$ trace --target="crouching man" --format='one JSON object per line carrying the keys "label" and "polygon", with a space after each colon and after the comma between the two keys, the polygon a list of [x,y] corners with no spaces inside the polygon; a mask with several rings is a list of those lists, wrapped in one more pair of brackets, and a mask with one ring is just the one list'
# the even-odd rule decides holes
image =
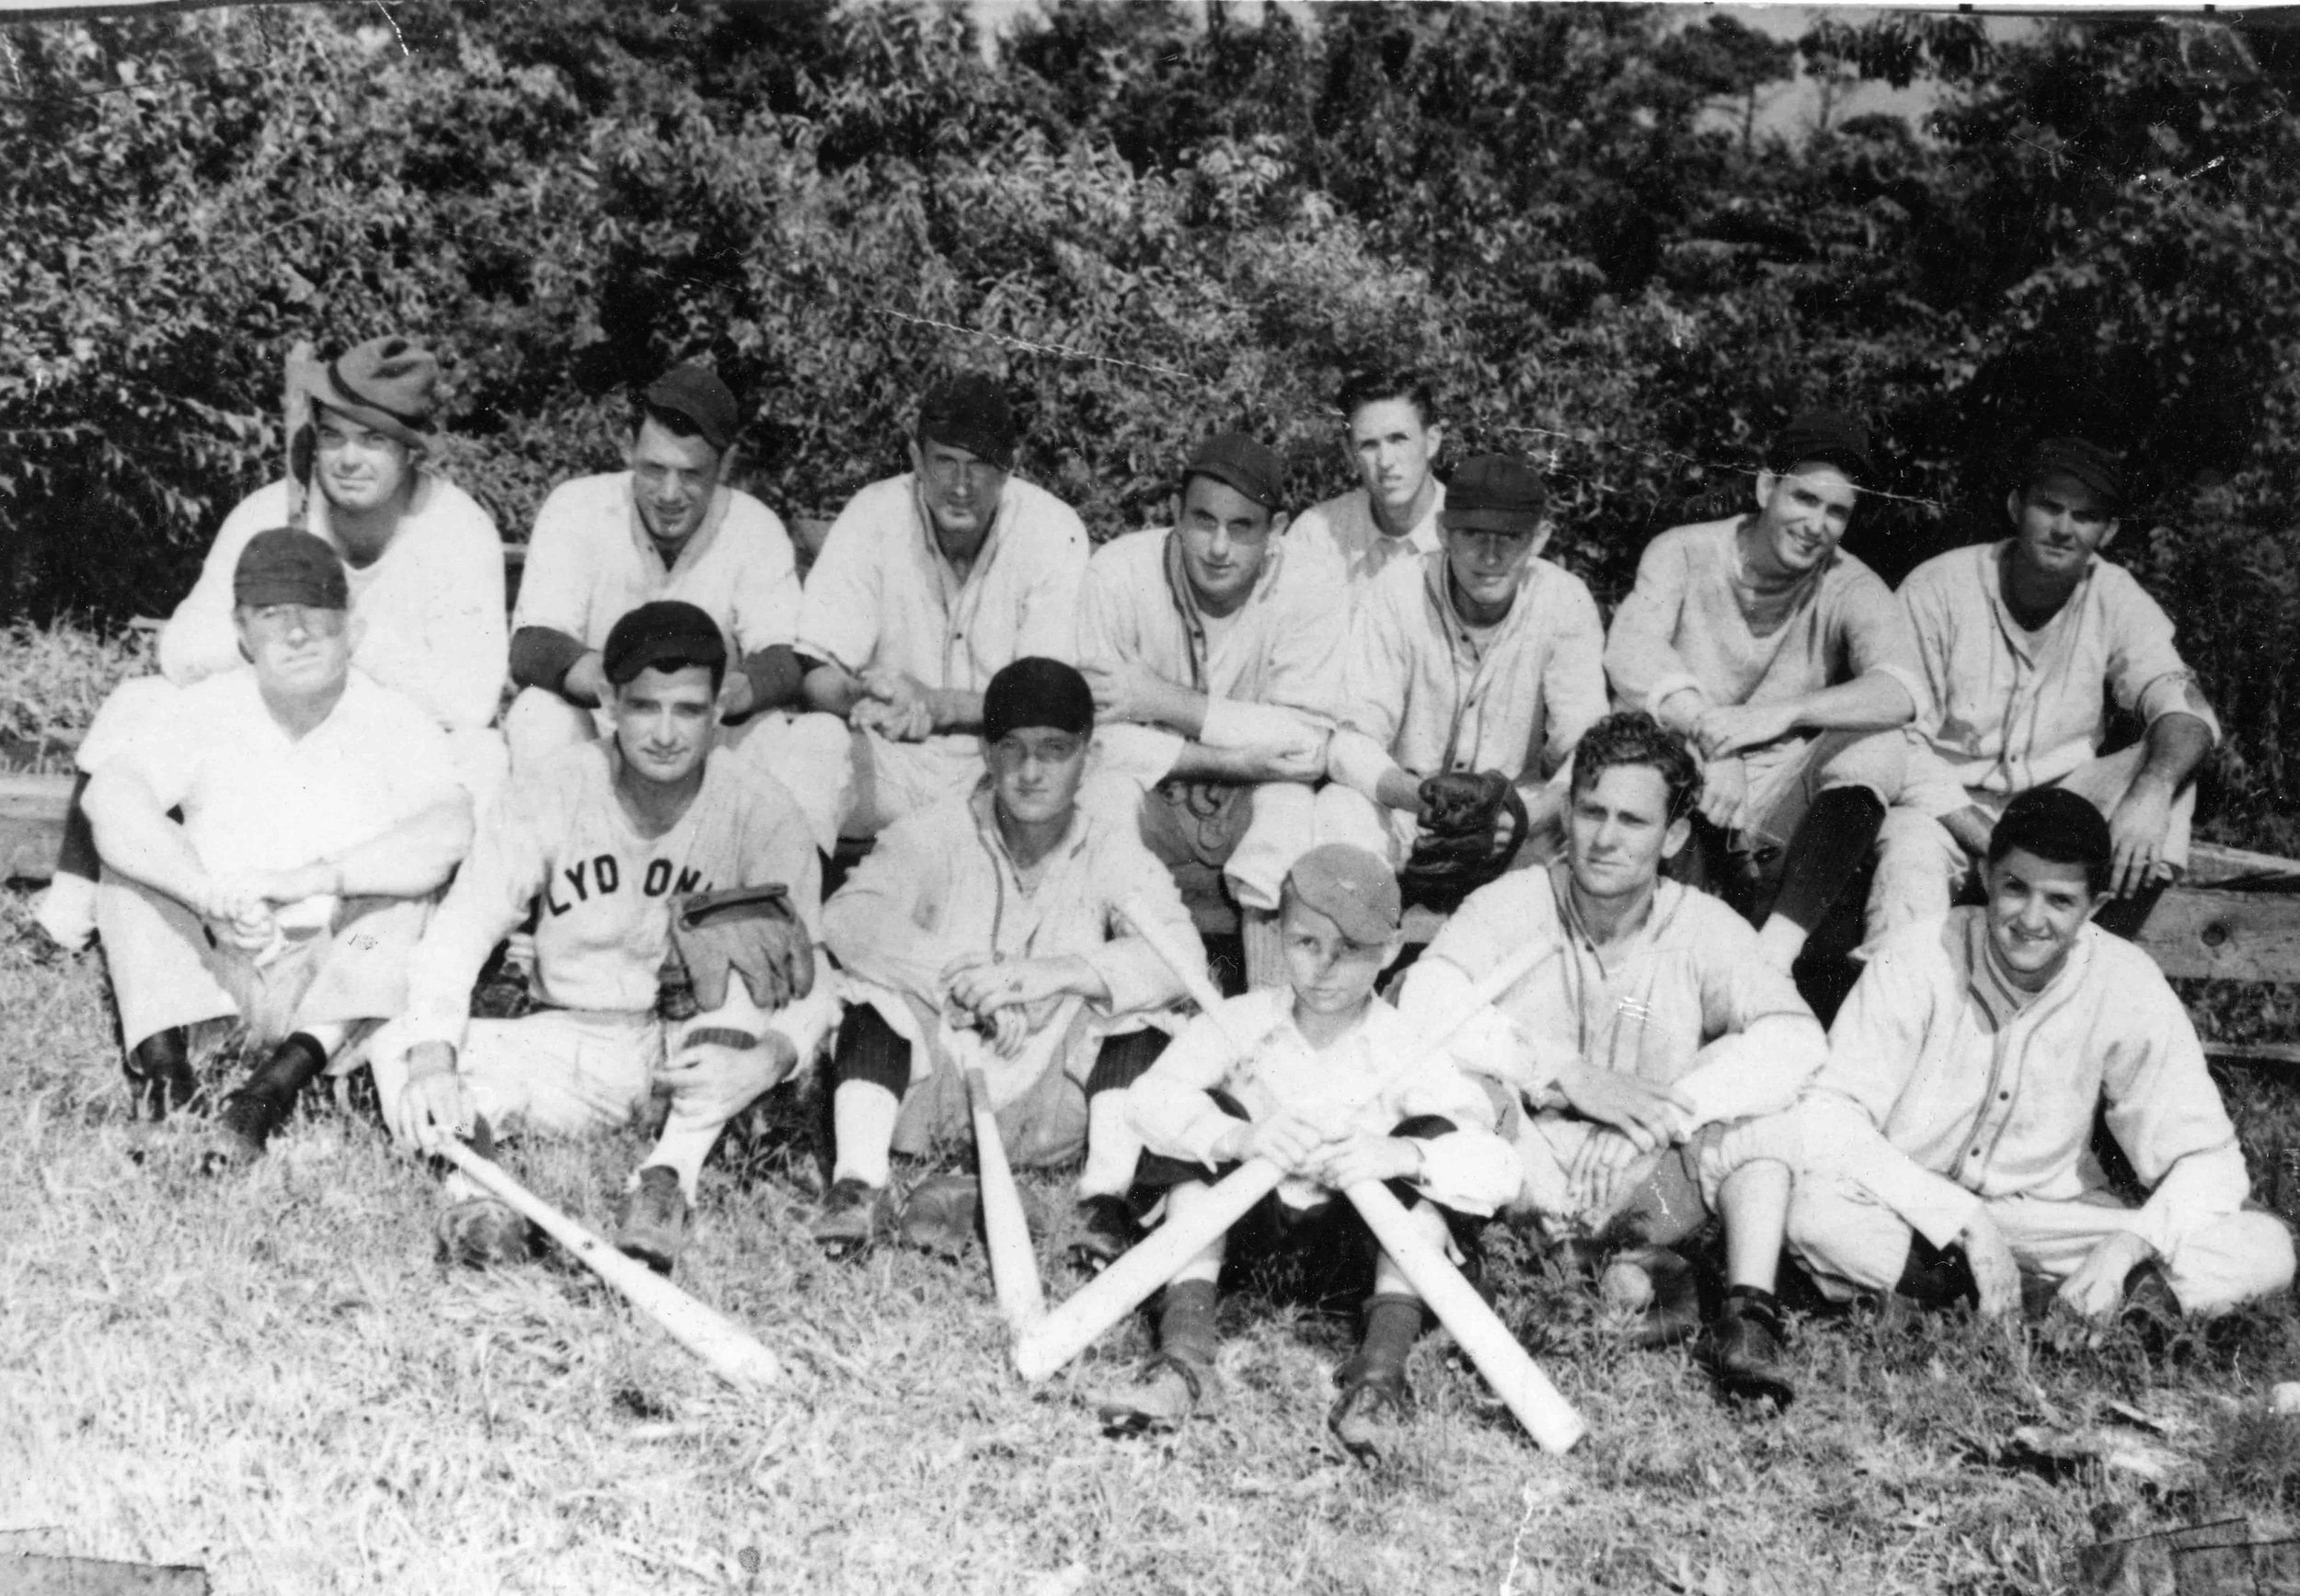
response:
{"label": "crouching man", "polygon": [[[1124,1200],[1140,1151],[1124,1116],[1123,1090],[1164,1048],[1184,987],[1150,946],[1127,931],[1117,912],[1130,904],[1203,960],[1196,933],[1170,876],[1143,846],[1133,828],[1085,811],[1075,801],[1095,722],[1091,690],[1075,669],[1048,658],[1024,657],[993,675],[981,700],[983,781],[892,825],[825,909],[825,940],[845,972],[848,1006],[834,1059],[834,1181],[813,1234],[831,1253],[846,1256],[880,1238],[896,1216],[889,1192],[891,1152],[918,1155],[972,1136],[964,1071],[983,1069],[1007,1155],[1017,1165],[1052,1165],[1087,1153],[1078,1188],[1086,1260],[1114,1258],[1138,1235]],[[955,1182],[914,1190],[902,1218],[904,1239],[940,1251],[961,1246],[972,1217]]]}
{"label": "crouching man", "polygon": [[1659,876],[1663,860],[1685,846],[1701,781],[1687,742],[1639,711],[1601,719],[1580,742],[1567,809],[1568,857],[1545,870],[1512,873],[1472,894],[1410,970],[1401,1010],[1423,1029],[1445,1024],[1468,1002],[1471,986],[1529,941],[1552,950],[1453,1046],[1455,1059],[1502,1088],[1524,1179],[1515,1205],[1554,1240],[1588,1245],[1613,1257],[1604,1283],[1609,1299],[1648,1304],[1639,1341],[1662,1345],[1701,1327],[1692,1267],[1672,1247],[1721,1214],[1727,1237],[1729,1289],[1713,1346],[1720,1383],[1731,1393],[1788,1400],[1774,1297],[1781,1223],[1800,1148],[1780,1115],[1825,1060],[1823,1032],[1787,976],[1761,957],[1756,933],[1719,900]]}
{"label": "crouching man", "polygon": [[[2294,1272],[2293,1238],[2279,1219],[2250,1206],[2245,1161],[2183,1006],[2146,954],[2090,923],[2110,894],[2117,851],[2110,824],[2090,800],[2064,787],[2037,787],[2012,798],[1995,825],[1985,854],[1986,904],[1902,929],[1880,944],[1832,1028],[1829,1062],[1800,1106],[1807,1163],[1788,1213],[1788,1247],[1830,1297],[1899,1290],[1923,1302],[1972,1292],[1987,1314],[2019,1309],[2025,1282],[2088,1318],[2114,1314],[2133,1290],[2168,1293],[2184,1312],[2209,1315],[2285,1288]],[[2111,1189],[2089,1149],[2098,1115],[2150,1194],[2130,1208]]]}
{"label": "crouching man", "polygon": [[[407,1015],[377,1036],[373,1051],[378,1094],[396,1135],[427,1152],[445,1139],[523,1131],[567,1136],[626,1124],[667,1089],[671,1109],[659,1143],[635,1177],[615,1245],[667,1272],[686,1240],[697,1172],[727,1122],[811,1056],[836,1016],[831,982],[813,981],[821,870],[811,831],[782,787],[716,744],[718,707],[729,655],[712,617],[684,601],[658,601],[629,612],[610,629],[602,655],[615,733],[517,770],[412,961]],[[492,947],[527,916],[535,906],[534,990],[543,1009],[517,1020],[473,1020],[467,1014],[472,986]],[[440,1237],[447,1256],[477,1265],[522,1259],[533,1242],[527,1223],[500,1202],[450,1185],[460,1200],[442,1216]],[[732,914],[738,976],[721,957],[697,961],[688,934]],[[667,954],[679,948],[694,1005],[664,1005]]]}
{"label": "crouching man", "polygon": [[103,867],[96,913],[119,1006],[131,1085],[155,1118],[190,1100],[196,1085],[187,1053],[187,1027],[235,1015],[246,1022],[250,1047],[270,1054],[219,1112],[210,1165],[250,1160],[359,1021],[385,1019],[402,1005],[406,969],[432,898],[471,843],[471,814],[446,736],[421,707],[354,670],[347,576],[337,553],[315,535],[282,528],[254,534],[236,560],[233,618],[248,665],[197,682],[94,775],[84,798]]}

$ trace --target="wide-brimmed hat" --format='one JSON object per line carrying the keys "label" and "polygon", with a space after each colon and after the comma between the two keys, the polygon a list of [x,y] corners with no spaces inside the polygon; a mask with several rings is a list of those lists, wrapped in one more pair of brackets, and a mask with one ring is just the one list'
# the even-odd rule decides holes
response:
{"label": "wide-brimmed hat", "polygon": [[440,365],[431,352],[403,336],[392,335],[362,342],[331,361],[302,361],[295,380],[314,403],[323,405],[413,448],[427,449],[432,442],[426,430],[434,407]]}

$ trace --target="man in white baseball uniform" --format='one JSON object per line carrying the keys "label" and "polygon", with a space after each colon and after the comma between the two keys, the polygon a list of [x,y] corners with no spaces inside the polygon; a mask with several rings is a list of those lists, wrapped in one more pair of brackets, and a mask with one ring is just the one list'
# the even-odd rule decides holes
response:
{"label": "man in white baseball uniform", "polygon": [[[293,473],[309,488],[308,529],[340,556],[347,568],[353,662],[369,679],[412,700],[448,735],[460,777],[481,807],[500,785],[506,761],[495,720],[507,660],[502,547],[493,520],[472,498],[427,466],[439,367],[433,355],[404,337],[379,338],[290,374],[311,400],[313,421],[291,449]],[[83,781],[148,730],[166,726],[180,690],[246,664],[233,588],[239,557],[256,534],[290,524],[291,483],[283,477],[244,499],[220,528],[196,583],[160,633],[157,675],[125,682],[107,701],[76,754]],[[76,800],[55,875],[36,910],[43,927],[65,947],[83,947],[94,929],[95,851]]]}
{"label": "man in white baseball uniform", "polygon": [[[964,1070],[983,1069],[1007,1156],[1018,1165],[1052,1165],[1087,1153],[1079,1181],[1082,1255],[1090,1262],[1115,1257],[1139,1235],[1125,1202],[1140,1149],[1124,1112],[1123,1090],[1164,1047],[1186,989],[1155,949],[1122,922],[1121,905],[1151,917],[1177,945],[1199,950],[1197,935],[1170,875],[1143,846],[1133,825],[1091,812],[1076,801],[1094,728],[1094,702],[1083,676],[1062,661],[1026,656],[990,679],[979,715],[985,777],[891,825],[824,909],[825,940],[845,971],[847,1008],[833,1061],[834,1182],[813,1234],[840,1256],[865,1248],[891,1224],[890,1153],[917,1155],[972,1137]],[[972,1213],[947,1201],[950,1185],[931,1183],[911,1192],[901,1218],[906,1240],[944,1249],[962,1239]]]}
{"label": "man in white baseball uniform", "polygon": [[[2131,1294],[2169,1298],[2182,1312],[2208,1315],[2286,1288],[2294,1275],[2293,1238],[2282,1221],[2251,1204],[2246,1164],[2185,1009],[2148,956],[2090,923],[2110,896],[2119,859],[2112,829],[2094,803],[2064,787],[2038,787],[2011,799],[1986,848],[1986,903],[1894,931],[1878,945],[1831,1030],[1829,1061],[1798,1108],[1806,1157],[1787,1217],[1788,1246],[1826,1295],[1839,1300],[1895,1290],[1926,1303],[1971,1295],[1986,1314],[2016,1312],[2029,1296],[2095,1318],[2116,1313]],[[2136,1209],[2117,1196],[2090,1149],[2099,1117],[2149,1194]]]}
{"label": "man in white baseball uniform", "polygon": [[1583,730],[1605,712],[1602,624],[1585,584],[1538,554],[1547,536],[1546,486],[1532,465],[1515,458],[1488,455],[1466,461],[1455,473],[1438,520],[1443,549],[1416,558],[1393,560],[1360,594],[1352,619],[1343,724],[1331,741],[1328,765],[1334,781],[1317,795],[1317,838],[1363,845],[1399,867],[1408,899],[1445,908],[1518,861],[1530,862],[1555,853],[1565,763]]}
{"label": "man in white baseball uniform", "polygon": [[[2118,532],[2123,474],[2111,455],[2083,439],[2048,439],[2033,448],[2006,507],[2015,533],[2007,541],[1955,550],[1920,565],[1900,587],[1938,721],[1916,756],[1907,799],[1886,819],[1869,909],[1870,937],[1938,916],[1972,878],[1995,818],[2017,793],[2049,783],[2087,797],[2108,817],[2114,848],[2110,902],[2097,916],[2101,925],[2128,936],[2137,931],[2161,886],[2187,864],[2195,772],[2219,738],[2218,720],[2176,648],[2172,622],[2128,573],[2099,556]],[[2103,757],[2109,697],[2146,727],[2140,742]]]}
{"label": "man in white baseball uniform", "polygon": [[256,1157],[302,1091],[362,1021],[385,1019],[402,1005],[406,965],[431,903],[471,842],[471,799],[458,782],[447,738],[426,710],[356,670],[344,565],[317,536],[282,527],[247,539],[236,563],[234,619],[248,662],[178,692],[167,714],[105,762],[87,786],[85,803],[103,864],[97,914],[120,1013],[131,1085],[156,1117],[189,1101],[196,1085],[188,1059],[188,1027],[237,1016],[264,1061],[223,1104],[213,1131],[210,1166]]}
{"label": "man in white baseball uniform", "polygon": [[788,785],[833,802],[843,835],[868,838],[910,811],[971,787],[983,773],[980,729],[983,691],[997,670],[1026,655],[1069,660],[1076,649],[1077,598],[1088,555],[1087,534],[1076,513],[1044,489],[1013,474],[1018,431],[1004,388],[987,374],[961,373],[937,384],[923,402],[910,450],[913,470],[861,488],[833,524],[807,582],[798,635],[809,714],[795,721],[776,765]]}
{"label": "man in white baseball uniform", "polygon": [[1287,534],[1290,543],[1321,548],[1340,558],[1354,595],[1394,561],[1433,554],[1441,547],[1436,517],[1445,503],[1445,487],[1432,471],[1444,437],[1429,381],[1415,372],[1377,368],[1356,372],[1344,383],[1336,399],[1349,455],[1363,486],[1302,511]]}
{"label": "man in white baseball uniform", "polygon": [[1219,433],[1200,442],[1184,470],[1177,525],[1123,535],[1100,547],[1090,561],[1080,600],[1078,660],[1098,703],[1094,792],[1111,782],[1122,814],[1138,817],[1142,837],[1156,856],[1178,872],[1219,873],[1241,910],[1249,983],[1267,986],[1281,982],[1274,914],[1286,869],[1313,843],[1312,782],[1324,775],[1326,744],[1341,707],[1347,595],[1338,560],[1285,534],[1282,462],[1271,449],[1242,434]]}
{"label": "man in white baseball uniform", "polygon": [[1881,580],[1839,545],[1874,468],[1865,430],[1852,419],[1826,409],[1803,412],[1782,430],[1756,478],[1754,512],[1665,531],[1644,550],[1634,588],[1614,617],[1605,664],[1616,704],[1644,711],[1693,739],[1705,760],[1700,812],[1685,859],[1695,878],[1759,924],[1764,955],[1785,970],[1869,854],[1889,807],[1901,797],[1908,742],[1901,729],[1924,703],[1924,679],[1907,619]]}
{"label": "man in white baseball uniform", "polygon": [[1603,1287],[1609,1301],[1647,1308],[1639,1340],[1661,1345],[1700,1328],[1699,1299],[1690,1261],[1673,1249],[1717,1213],[1725,1223],[1729,1290],[1712,1338],[1717,1374],[1729,1392],[1789,1400],[1774,1291],[1782,1222],[1800,1147],[1780,1115],[1827,1057],[1823,1029],[1786,974],[1760,957],[1755,932],[1719,899],[1659,875],[1664,860],[1686,845],[1701,777],[1686,741],[1639,711],[1607,716],[1583,736],[1574,757],[1566,858],[1543,870],[1512,872],[1471,894],[1409,970],[1399,1005],[1408,1021],[1437,1028],[1459,1014],[1477,981],[1530,941],[1552,951],[1467,1029],[1451,1050],[1457,1062],[1499,1085],[1524,1177],[1514,1208],[1552,1239],[1611,1255]]}

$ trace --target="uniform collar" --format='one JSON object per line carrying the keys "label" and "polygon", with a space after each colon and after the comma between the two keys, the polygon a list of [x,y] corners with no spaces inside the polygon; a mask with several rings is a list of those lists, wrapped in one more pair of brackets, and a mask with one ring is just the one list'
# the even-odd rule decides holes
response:
{"label": "uniform collar", "polygon": [[[1429,603],[1449,641],[1458,645],[1466,641],[1472,629],[1455,607],[1451,597],[1447,557],[1442,547],[1422,557],[1423,587]],[[1540,557],[1536,556],[1524,575],[1507,614],[1489,629],[1494,637],[1499,637],[1524,625],[1533,606],[1529,595],[1539,578]]]}
{"label": "uniform collar", "polygon": [[[693,568],[715,541],[730,504],[731,489],[722,484],[714,488],[712,500],[700,525],[679,545],[675,557],[665,567],[667,576]],[[654,565],[664,565],[661,545],[648,529],[638,509],[635,473],[627,473],[625,486],[629,533],[643,559]]]}
{"label": "uniform collar", "polygon": [[[995,798],[990,779],[987,775],[980,779],[969,798],[969,807],[979,835],[995,858],[1018,878],[1020,873],[1006,846],[995,817]],[[1041,862],[1041,866],[1058,856],[1073,857],[1083,852],[1088,841],[1089,819],[1084,808],[1074,801],[1070,822],[1062,839]]]}
{"label": "uniform collar", "polygon": [[[1208,668],[1208,645],[1204,614],[1189,577],[1178,528],[1168,528],[1162,542],[1161,562],[1169,597],[1183,626],[1190,647],[1193,690],[1204,691]],[[1282,536],[1270,538],[1264,563],[1247,599],[1227,619],[1234,620],[1269,597],[1277,583],[1284,552]]]}
{"label": "uniform collar", "polygon": [[2047,642],[2064,634],[2064,623],[2083,606],[2101,559],[2096,551],[2066,599],[2043,626],[2033,631],[2024,628],[2014,614],[2005,593],[2014,541],[2008,538],[1988,547],[1985,559],[1985,585],[1990,611],[2008,645],[2024,659],[2030,659],[2031,642]]}
{"label": "uniform collar", "polygon": [[916,470],[906,474],[914,528],[920,547],[932,567],[947,580],[961,587],[974,582],[987,569],[1017,511],[1014,491],[1020,480],[1010,474],[993,521],[962,580],[958,578],[955,567],[940,546]]}

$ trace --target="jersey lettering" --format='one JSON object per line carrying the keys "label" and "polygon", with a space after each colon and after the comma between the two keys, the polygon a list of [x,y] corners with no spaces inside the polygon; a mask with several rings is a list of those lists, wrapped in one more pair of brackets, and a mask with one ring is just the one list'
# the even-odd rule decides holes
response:
{"label": "jersey lettering", "polygon": [[668,860],[658,858],[650,861],[643,879],[642,890],[645,895],[653,898],[660,898],[669,890],[672,879],[672,866]]}
{"label": "jersey lettering", "polygon": [[592,872],[594,887],[602,895],[616,891],[619,887],[619,862],[611,855],[602,854],[592,861]]}

